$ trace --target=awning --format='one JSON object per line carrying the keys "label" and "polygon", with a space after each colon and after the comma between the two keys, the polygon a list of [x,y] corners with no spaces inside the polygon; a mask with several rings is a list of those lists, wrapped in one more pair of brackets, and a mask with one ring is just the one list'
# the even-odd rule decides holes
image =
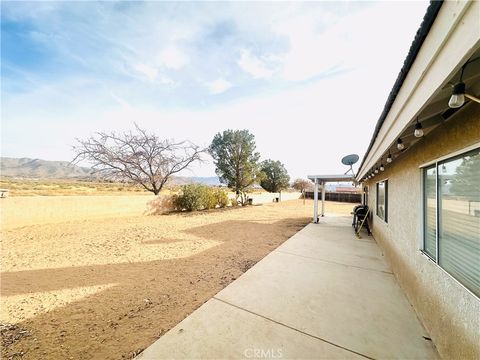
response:
{"label": "awning", "polygon": [[311,181],[315,182],[315,179],[317,179],[318,183],[325,182],[347,182],[355,180],[353,179],[355,178],[351,175],[309,175],[308,177]]}
{"label": "awning", "polygon": [[308,177],[314,184],[314,212],[313,221],[317,224],[319,220],[318,213],[318,185],[322,185],[322,201],[321,216],[324,217],[325,203],[325,184],[328,182],[342,182],[355,181],[354,176],[352,175],[342,174],[344,175],[309,175]]}

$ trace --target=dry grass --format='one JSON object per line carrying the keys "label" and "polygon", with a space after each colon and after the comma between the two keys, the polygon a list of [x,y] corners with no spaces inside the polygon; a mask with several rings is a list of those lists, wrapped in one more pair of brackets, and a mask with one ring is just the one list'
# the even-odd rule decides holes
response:
{"label": "dry grass", "polygon": [[118,195],[141,194],[152,194],[139,186],[134,186],[129,184],[89,181],[73,180],[44,180],[24,179],[2,178],[0,181],[0,188],[9,190],[9,196],[53,196],[76,195]]}
{"label": "dry grass", "polygon": [[[7,358],[23,353],[22,359],[117,359],[130,358],[137,351],[146,347],[167,331],[309,222],[312,210],[312,201],[293,200],[274,204],[187,214],[176,214],[165,216],[134,216],[112,219],[74,220],[67,223],[26,226],[1,232],[1,322],[16,325],[4,327],[2,356]],[[327,203],[327,211],[348,214],[352,210],[353,204]],[[16,334],[21,330],[23,335]]]}

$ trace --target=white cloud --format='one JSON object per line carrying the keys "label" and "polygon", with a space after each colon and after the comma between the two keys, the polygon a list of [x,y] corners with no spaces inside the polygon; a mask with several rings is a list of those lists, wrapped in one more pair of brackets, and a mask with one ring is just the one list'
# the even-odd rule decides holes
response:
{"label": "white cloud", "polygon": [[[282,161],[292,177],[304,177],[310,172],[340,173],[346,170],[339,160],[347,153],[356,153],[362,156],[370,138],[373,127],[383,105],[383,99],[364,105],[371,99],[371,95],[363,91],[366,83],[370,81],[372,88],[383,83],[383,79],[372,79],[360,70],[342,74],[334,78],[319,80],[308,85],[276,93],[244,98],[214,107],[192,110],[148,110],[144,108],[116,109],[103,113],[98,123],[107,125],[115,122],[117,128],[126,129],[131,126],[131,119],[138,119],[140,125],[150,129],[157,129],[159,118],[164,125],[161,136],[181,140],[188,139],[201,146],[208,146],[215,133],[228,129],[247,129],[255,135],[257,149],[264,159],[270,158]],[[192,166],[193,173],[200,176],[214,175],[214,168],[211,162]],[[358,96],[348,97],[340,96],[345,90],[345,84],[349,84],[349,92]],[[92,125],[92,131],[100,125]]]}
{"label": "white cloud", "polygon": [[170,86],[177,85],[177,83],[167,76],[159,72],[158,68],[153,67],[149,65],[141,63],[136,63],[132,65],[134,70],[138,73],[142,75],[142,78],[146,78],[151,82],[156,82],[163,85],[168,85]]}
{"label": "white cloud", "polygon": [[138,63],[133,65],[133,67],[136,71],[145,76],[151,81],[154,81],[157,77],[158,73],[158,69],[142,63]]}
{"label": "white cloud", "polygon": [[[348,13],[341,17],[324,18],[319,20],[317,16],[303,12],[294,16],[277,18],[272,27],[277,34],[285,36],[288,40],[289,48],[282,61],[283,66],[279,75],[288,81],[303,81],[319,75],[326,74],[335,69],[362,69],[373,73],[382,67],[390,71],[392,67],[399,70],[416,31],[420,24],[422,15],[425,10],[425,3],[414,3],[404,4],[384,2],[373,4],[354,12]],[[389,62],[391,66],[383,66]],[[402,32],[394,30],[401,28]]]}
{"label": "white cloud", "polygon": [[[113,4],[106,2],[64,7],[67,14],[54,12],[36,25],[47,34],[57,33],[66,35],[46,44],[55,47],[54,55],[63,54],[68,63],[74,56],[84,60],[79,71],[75,66],[54,76],[51,72],[37,72],[19,67],[13,84],[17,87],[20,76],[27,91],[6,94],[2,99],[2,146],[6,155],[70,160],[73,137],[83,138],[96,131],[113,129],[120,131],[130,128],[134,121],[166,138],[189,139],[202,146],[207,146],[216,132],[231,128],[249,129],[255,135],[258,148],[263,157],[282,160],[293,177],[304,176],[309,172],[341,172],[340,156],[354,152],[363,155],[380,112],[401,66],[428,3],[408,2],[352,3],[180,3],[172,5],[155,2],[139,3],[124,13],[111,10]],[[298,81],[315,78],[339,66],[350,71],[293,85],[281,80]],[[195,170],[198,175],[214,175],[213,166],[210,162]],[[68,15],[77,8],[79,14],[92,13],[92,17]],[[92,11],[92,5],[106,13],[105,18]],[[215,32],[210,31],[226,20],[228,25]],[[261,90],[253,79],[264,79]],[[208,89],[212,93],[225,95],[204,97]],[[236,91],[227,91],[234,85],[241,84]],[[18,16],[24,16],[22,11],[15,10]],[[354,6],[355,11],[341,7]],[[84,19],[78,25],[73,19]],[[130,81],[133,77],[144,81]],[[117,23],[125,24],[119,30]]]}
{"label": "white cloud", "polygon": [[273,58],[260,58],[254,55],[247,49],[242,49],[240,58],[237,63],[243,71],[253,76],[253,78],[269,78],[278,70],[274,67],[269,67],[268,60]]}
{"label": "white cloud", "polygon": [[232,87],[232,83],[222,78],[220,78],[216,80],[211,82],[206,83],[207,86],[209,90],[212,94],[218,94],[222,93],[226,91]]}
{"label": "white cloud", "polygon": [[167,68],[175,70],[179,70],[186,66],[190,61],[189,57],[185,53],[179,49],[175,47],[169,47],[162,51],[159,58],[161,63]]}

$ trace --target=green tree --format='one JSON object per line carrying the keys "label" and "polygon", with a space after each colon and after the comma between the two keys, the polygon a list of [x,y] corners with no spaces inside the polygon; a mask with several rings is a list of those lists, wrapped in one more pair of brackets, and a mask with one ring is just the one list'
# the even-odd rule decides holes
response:
{"label": "green tree", "polygon": [[214,137],[212,142],[208,150],[214,161],[216,168],[216,173],[219,177],[221,182],[225,184],[236,193],[236,199],[240,198],[240,204],[245,205],[248,198],[247,191],[259,178],[260,172],[258,163],[260,156],[259,152],[255,152],[256,147],[255,142],[254,135],[247,130],[227,130],[222,133],[217,133]]}
{"label": "green tree", "polygon": [[267,191],[273,193],[279,193],[281,197],[281,191],[288,188],[289,184],[290,178],[287,171],[284,166],[280,161],[276,161],[269,159],[261,162],[261,170],[263,174],[263,178],[260,182],[261,187]]}

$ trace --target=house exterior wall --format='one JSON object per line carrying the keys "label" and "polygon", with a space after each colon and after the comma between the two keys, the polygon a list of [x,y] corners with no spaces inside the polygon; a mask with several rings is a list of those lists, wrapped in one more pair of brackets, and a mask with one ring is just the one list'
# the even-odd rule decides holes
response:
{"label": "house exterior wall", "polygon": [[[423,235],[422,230],[422,204],[421,165],[480,142],[480,104],[470,103],[458,112],[450,119],[439,126],[387,166],[384,171],[365,183],[368,187],[368,204],[372,210],[371,223],[374,238],[379,243],[391,265],[396,278],[406,293],[417,314],[429,333],[441,356],[447,359],[480,359],[480,299],[468,291],[436,264],[420,252]],[[375,214],[376,194],[376,182],[388,178],[388,225]]]}

